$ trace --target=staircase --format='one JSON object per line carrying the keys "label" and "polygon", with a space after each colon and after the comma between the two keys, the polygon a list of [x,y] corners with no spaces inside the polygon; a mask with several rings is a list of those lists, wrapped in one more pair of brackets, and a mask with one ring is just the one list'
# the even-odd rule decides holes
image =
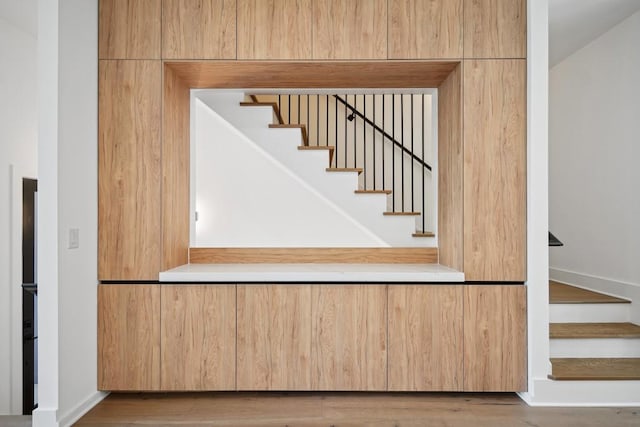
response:
{"label": "staircase", "polygon": [[305,124],[296,124],[284,123],[282,115],[277,103],[269,102],[260,102],[256,96],[250,96],[251,101],[246,101],[245,92],[204,92],[196,96],[212,110],[270,155],[361,224],[390,246],[414,247],[419,246],[437,246],[434,233],[419,228],[421,212],[415,211],[395,211],[390,204],[391,190],[362,188],[363,167],[337,167],[334,158],[336,147],[329,145],[310,145],[308,129]]}
{"label": "staircase", "polygon": [[556,282],[550,280],[549,285],[550,317],[550,352],[552,371],[548,378],[559,381],[640,381],[640,326],[630,323],[630,301]]}

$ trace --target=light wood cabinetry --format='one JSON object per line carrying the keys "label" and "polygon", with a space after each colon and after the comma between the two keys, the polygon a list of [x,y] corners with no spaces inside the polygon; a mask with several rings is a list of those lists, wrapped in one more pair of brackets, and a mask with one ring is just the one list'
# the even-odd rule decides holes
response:
{"label": "light wood cabinetry", "polygon": [[151,285],[133,284],[129,285],[98,285],[98,389],[116,391],[152,391],[160,389],[160,285]]}
{"label": "light wood cabinetry", "polygon": [[383,285],[312,285],[312,384],[314,390],[358,390],[379,391],[386,390],[387,363],[387,341],[386,337],[387,321],[387,287]]}
{"label": "light wood cabinetry", "polygon": [[464,0],[464,58],[526,58],[526,0]]}
{"label": "light wood cabinetry", "polygon": [[500,281],[525,282],[526,276],[526,62],[522,60],[472,60],[464,62],[464,271],[466,281]]}
{"label": "light wood cabinetry", "polygon": [[312,15],[311,0],[237,0],[237,59],[311,59],[312,34],[310,25]]}
{"label": "light wood cabinetry", "polygon": [[162,55],[164,59],[236,59],[236,0],[163,0]]}
{"label": "light wood cabinetry", "polygon": [[313,59],[387,59],[387,0],[314,0],[312,20],[313,32]]}
{"label": "light wood cabinetry", "polygon": [[161,253],[161,143],[160,134],[162,69],[160,61],[103,60],[99,64],[98,202],[98,275],[100,280],[157,280],[160,269]]}
{"label": "light wood cabinetry", "polygon": [[236,285],[162,285],[161,287],[161,389],[178,391],[185,390],[199,391],[204,390],[235,390],[236,326]]}
{"label": "light wood cabinetry", "polygon": [[237,357],[238,383],[238,390],[311,390],[311,290],[314,285],[268,285],[238,285],[238,335],[237,339],[238,353]]}
{"label": "light wood cabinetry", "polygon": [[428,59],[461,58],[463,48],[462,25],[463,0],[389,0],[388,5],[389,10],[388,25],[388,59]]}
{"label": "light wood cabinetry", "polygon": [[522,285],[465,285],[464,302],[464,391],[523,391],[527,389],[526,340],[526,288]]}
{"label": "light wood cabinetry", "polygon": [[388,329],[389,345],[388,368],[389,366],[388,391],[458,391],[462,389],[463,369],[463,323],[462,308],[463,286],[449,285],[389,285],[388,290],[389,324]]}
{"label": "light wood cabinetry", "polygon": [[161,0],[99,0],[99,43],[98,50],[100,59],[160,59],[161,51]]}

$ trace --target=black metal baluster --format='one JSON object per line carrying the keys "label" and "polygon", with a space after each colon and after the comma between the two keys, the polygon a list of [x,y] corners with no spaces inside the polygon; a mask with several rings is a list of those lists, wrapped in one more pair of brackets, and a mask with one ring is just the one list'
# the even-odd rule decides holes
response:
{"label": "black metal baluster", "polygon": [[328,145],[328,141],[329,123],[329,114],[328,95],[325,95],[325,102],[326,116],[325,139],[325,145]]}
{"label": "black metal baluster", "polygon": [[[347,167],[347,144],[348,136],[347,138],[348,126],[348,109],[345,105],[345,111],[344,132],[344,159],[343,163],[345,168]],[[345,94],[345,100],[346,102],[348,96],[349,95]],[[336,168],[338,165],[336,161],[336,163]],[[336,150],[337,152],[337,147]]]}
{"label": "black metal baluster", "polygon": [[[334,108],[335,116],[335,124],[334,122],[335,128],[335,145],[337,148],[338,144],[338,117],[337,119],[338,111],[338,102],[337,102],[334,97],[335,110]],[[336,165],[337,167],[337,162]]]}
{"label": "black metal baluster", "polygon": [[[411,101],[411,152],[414,153],[414,95],[412,94],[410,95]],[[415,211],[414,202],[414,165],[411,161],[411,211],[413,212]]]}
{"label": "black metal baluster", "polygon": [[[381,143],[382,155],[382,189],[385,190],[385,152],[384,137],[385,139],[384,132],[381,137],[382,145]],[[383,92],[382,97],[382,128],[386,133],[385,118],[385,106],[386,96]],[[392,147],[393,150],[393,144]]]}
{"label": "black metal baluster", "polygon": [[306,94],[307,106],[307,119],[306,123],[307,133],[307,137],[310,141],[310,118],[309,103],[309,99],[310,95],[308,94]]}
{"label": "black metal baluster", "polygon": [[301,124],[300,118],[301,112],[300,98],[300,94],[298,94],[297,97],[297,124]]}
{"label": "black metal baluster", "polygon": [[288,120],[287,124],[290,124],[291,122],[291,96],[292,95],[288,94]]}
{"label": "black metal baluster", "polygon": [[[376,171],[377,173],[376,166],[376,131],[375,127],[372,127],[372,132],[373,138],[372,136],[373,146],[373,190],[377,189],[376,188]],[[372,95],[373,99],[373,122],[376,123],[376,95],[374,94]]]}
{"label": "black metal baluster", "polygon": [[[392,146],[392,211],[395,212],[395,201],[396,197],[395,186],[395,146]],[[395,92],[392,96],[392,136],[393,140],[397,140],[395,138]]]}
{"label": "black metal baluster", "polygon": [[[354,138],[353,139],[354,151],[354,155],[353,168],[357,167],[357,139],[356,124],[355,115],[354,113],[353,126],[353,134]],[[357,109],[357,95],[354,94],[354,100],[353,104],[355,109]]]}
{"label": "black metal baluster", "polygon": [[278,94],[278,110],[280,113],[281,116],[282,107],[281,109],[281,94]]}
{"label": "black metal baluster", "polygon": [[[366,144],[367,140],[366,135],[366,126],[367,124],[365,120],[363,123],[363,152],[364,152],[363,156],[364,160],[363,165],[363,174],[364,188],[366,191],[367,187],[366,165],[367,163],[367,148]],[[363,114],[366,119],[366,94],[363,94]]]}
{"label": "black metal baluster", "polygon": [[[404,183],[404,149],[401,154],[401,177],[402,175],[401,184],[401,212],[405,212],[404,195],[405,188]],[[405,147],[404,132],[404,94],[401,94],[401,109],[400,113],[401,129],[401,143],[403,148]]]}
{"label": "black metal baluster", "polygon": [[316,145],[319,146],[319,119],[320,115],[319,110],[320,102],[319,104],[320,95],[316,94],[316,141]]}
{"label": "black metal baluster", "polygon": [[[422,210],[423,208],[422,215],[422,232],[425,233],[425,220],[426,212],[425,189],[425,169],[426,168],[422,167]],[[425,117],[425,98],[423,92],[422,97],[422,120],[421,124],[422,136],[422,159],[424,163],[425,157],[425,129],[424,125]]]}

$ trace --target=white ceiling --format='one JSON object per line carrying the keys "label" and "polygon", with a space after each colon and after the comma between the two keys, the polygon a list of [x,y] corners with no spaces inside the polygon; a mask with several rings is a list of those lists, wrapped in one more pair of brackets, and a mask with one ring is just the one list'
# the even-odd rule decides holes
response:
{"label": "white ceiling", "polygon": [[7,21],[11,24],[34,36],[37,36],[37,0],[0,0],[0,19],[3,19]]}
{"label": "white ceiling", "polygon": [[549,0],[549,67],[552,67],[640,9],[640,0]]}

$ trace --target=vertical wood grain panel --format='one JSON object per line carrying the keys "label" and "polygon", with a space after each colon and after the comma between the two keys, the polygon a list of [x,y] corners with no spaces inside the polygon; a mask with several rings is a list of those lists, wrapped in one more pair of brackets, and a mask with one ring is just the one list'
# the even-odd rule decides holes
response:
{"label": "vertical wood grain panel", "polygon": [[389,363],[389,391],[458,391],[462,390],[463,364],[463,286],[455,285],[438,286],[434,285],[390,285],[388,290],[389,296]]}
{"label": "vertical wood grain panel", "polygon": [[157,280],[160,269],[161,183],[161,142],[160,138],[161,94],[161,61],[103,61],[99,65],[99,148],[98,169],[99,175],[98,208],[99,220],[98,226],[99,280]]}
{"label": "vertical wood grain panel", "polygon": [[449,58],[461,58],[463,50],[462,23],[463,11],[463,0],[389,0],[388,47],[388,58],[393,59],[426,59]]}
{"label": "vertical wood grain panel", "polygon": [[387,292],[385,285],[312,285],[312,378],[313,390],[360,390],[379,391],[386,390],[387,365],[387,326],[386,303]]}
{"label": "vertical wood grain panel", "polygon": [[438,89],[438,223],[439,263],[458,270],[463,270],[463,252],[464,248],[463,235],[464,226],[463,217],[463,152],[462,119],[462,66],[458,65]]}
{"label": "vertical wood grain panel", "polygon": [[181,391],[227,390],[235,390],[236,290],[234,285],[163,285],[161,291],[161,389]]}
{"label": "vertical wood grain panel", "polygon": [[98,285],[98,390],[122,390],[149,391],[158,390],[160,385],[160,285],[147,285],[134,284],[130,285]]}
{"label": "vertical wood grain panel", "polygon": [[313,59],[387,59],[387,0],[314,0],[313,5]]}
{"label": "vertical wood grain panel", "polygon": [[311,15],[312,11],[311,0],[237,0],[237,59],[311,59]]}
{"label": "vertical wood grain panel", "polygon": [[526,58],[526,0],[464,0],[464,58]]}
{"label": "vertical wood grain panel", "polygon": [[99,0],[99,59],[160,59],[161,37],[161,0]]}
{"label": "vertical wood grain panel", "polygon": [[464,62],[464,265],[465,279],[469,281],[501,281],[524,282],[526,278],[525,266],[526,258],[526,60],[484,60]]}
{"label": "vertical wood grain panel", "polygon": [[162,55],[164,59],[236,59],[236,0],[163,0]]}
{"label": "vertical wood grain panel", "polygon": [[526,328],[526,289],[524,285],[465,285],[464,304],[464,391],[523,391],[527,389],[527,372],[526,357],[527,351]]}
{"label": "vertical wood grain panel", "polygon": [[311,390],[311,288],[316,285],[270,285],[238,285],[238,356],[237,360],[238,378],[238,390]]}
{"label": "vertical wood grain panel", "polygon": [[188,257],[190,238],[190,94],[189,87],[177,76],[173,70],[165,66],[164,73],[162,164],[162,270],[166,270],[188,263]]}

